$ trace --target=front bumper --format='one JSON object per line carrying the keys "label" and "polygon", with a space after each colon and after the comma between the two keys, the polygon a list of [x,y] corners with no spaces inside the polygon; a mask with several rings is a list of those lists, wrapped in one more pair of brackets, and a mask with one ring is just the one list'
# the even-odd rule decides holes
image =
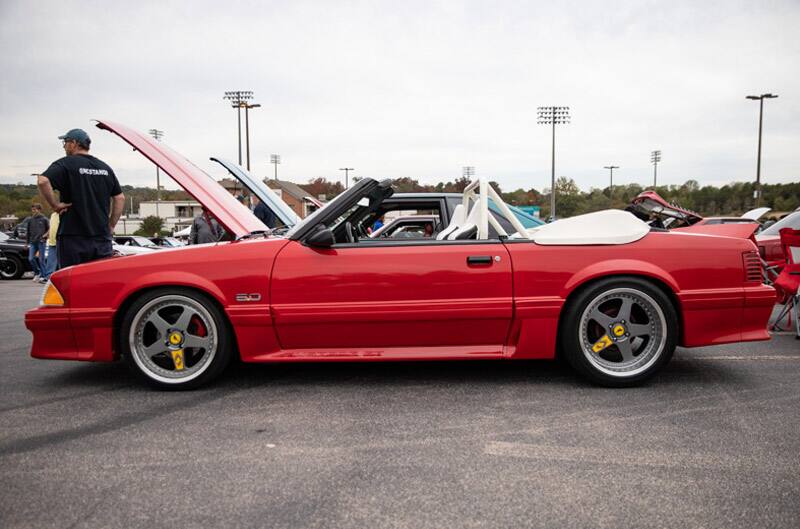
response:
{"label": "front bumper", "polygon": [[38,307],[27,312],[25,316],[25,325],[33,333],[33,342],[30,355],[34,358],[93,361],[115,361],[118,357],[113,342],[113,310],[109,309],[76,310],[64,307]]}

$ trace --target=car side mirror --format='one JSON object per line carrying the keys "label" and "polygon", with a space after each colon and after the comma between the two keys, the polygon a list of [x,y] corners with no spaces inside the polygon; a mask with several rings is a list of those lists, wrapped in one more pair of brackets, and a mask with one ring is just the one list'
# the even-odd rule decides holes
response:
{"label": "car side mirror", "polygon": [[332,230],[324,226],[323,228],[319,229],[307,238],[306,241],[309,246],[321,248],[330,248],[335,243],[335,239]]}

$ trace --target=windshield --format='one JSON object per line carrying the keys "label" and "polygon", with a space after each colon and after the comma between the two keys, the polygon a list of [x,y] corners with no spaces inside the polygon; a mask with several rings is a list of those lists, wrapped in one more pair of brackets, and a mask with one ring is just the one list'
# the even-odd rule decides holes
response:
{"label": "windshield", "polygon": [[800,230],[800,211],[790,213],[790,214],[761,232],[760,235],[771,235],[778,236],[781,229],[786,228],[791,228],[796,230]]}
{"label": "windshield", "polygon": [[326,214],[333,208],[337,208],[340,204],[345,203],[357,196],[362,196],[364,187],[370,185],[371,179],[363,179],[353,186],[338,195],[330,201],[326,203],[320,208],[316,210],[304,219],[296,224],[287,232],[285,236],[291,239],[299,232],[303,231],[305,227],[315,223],[317,218]]}
{"label": "windshield", "polygon": [[133,236],[132,239],[134,241],[140,246],[145,246],[154,247],[156,246],[153,242],[146,238],[145,237]]}

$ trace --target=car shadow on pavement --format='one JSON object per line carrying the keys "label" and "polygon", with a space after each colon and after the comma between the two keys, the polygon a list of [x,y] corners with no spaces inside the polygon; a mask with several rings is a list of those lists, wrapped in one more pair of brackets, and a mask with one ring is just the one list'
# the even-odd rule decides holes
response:
{"label": "car shadow on pavement", "polygon": [[[414,386],[473,386],[483,384],[546,386],[602,389],[583,380],[564,362],[547,360],[490,361],[469,361],[301,363],[255,364],[235,362],[217,379],[204,388],[230,390],[252,388],[320,386]],[[121,361],[112,363],[78,364],[64,368],[42,380],[48,387],[110,389],[129,387],[148,389]],[[690,356],[679,357],[677,357],[645,386],[662,387],[680,384],[709,382],[739,384],[747,381],[735,367],[722,362],[702,362]]]}

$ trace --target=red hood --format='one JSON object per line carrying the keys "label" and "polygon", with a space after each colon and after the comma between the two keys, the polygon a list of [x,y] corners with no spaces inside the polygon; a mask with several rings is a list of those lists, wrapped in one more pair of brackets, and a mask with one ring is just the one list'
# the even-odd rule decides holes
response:
{"label": "red hood", "polygon": [[188,160],[162,143],[156,141],[151,137],[120,124],[98,119],[97,127],[111,132],[119,136],[170,176],[194,198],[231,233],[238,237],[260,230],[264,230],[268,228],[246,208],[207,174]]}
{"label": "red hood", "polygon": [[697,213],[683,208],[677,205],[669,203],[654,191],[644,191],[632,200],[631,204],[640,208],[647,214],[654,213],[661,217],[678,219],[685,222],[690,225],[695,223],[704,218]]}

